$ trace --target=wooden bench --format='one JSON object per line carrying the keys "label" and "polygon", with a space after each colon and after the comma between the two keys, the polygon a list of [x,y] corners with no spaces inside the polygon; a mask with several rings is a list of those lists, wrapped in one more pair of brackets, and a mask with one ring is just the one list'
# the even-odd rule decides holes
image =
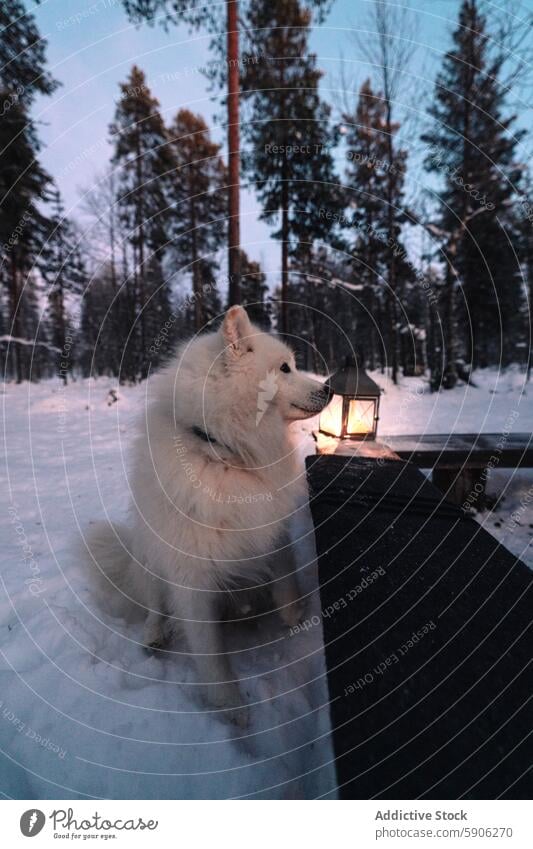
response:
{"label": "wooden bench", "polygon": [[432,469],[432,482],[453,502],[461,505],[469,502],[472,508],[482,508],[485,500],[485,487],[488,470],[499,468],[533,468],[533,433],[510,433],[505,431],[500,433],[464,434],[432,434],[404,435],[384,437],[385,445],[401,459],[409,461],[422,469]]}

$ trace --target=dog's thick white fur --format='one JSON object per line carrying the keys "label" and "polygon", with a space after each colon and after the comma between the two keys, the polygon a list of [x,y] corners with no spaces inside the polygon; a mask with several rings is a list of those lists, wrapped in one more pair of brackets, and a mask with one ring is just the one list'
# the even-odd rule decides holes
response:
{"label": "dog's thick white fur", "polygon": [[172,363],[148,381],[149,402],[135,447],[131,479],[132,513],[130,528],[101,523],[89,532],[88,545],[108,601],[118,600],[145,617],[145,642],[148,647],[159,648],[178,626],[183,630],[211,705],[221,707],[238,706],[242,701],[222,645],[222,622],[235,601],[267,587],[285,624],[295,624],[302,613],[285,526],[301,492],[302,476],[289,435],[289,422],[317,414],[330,400],[327,387],[297,372],[292,352],[284,343],[252,325],[243,307],[229,308],[219,332],[203,335],[182,346]]}

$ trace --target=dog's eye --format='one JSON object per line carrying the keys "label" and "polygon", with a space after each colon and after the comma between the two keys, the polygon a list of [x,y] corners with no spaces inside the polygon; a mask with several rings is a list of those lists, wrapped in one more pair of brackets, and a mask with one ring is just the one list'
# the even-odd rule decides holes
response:
{"label": "dog's eye", "polygon": [[291,369],[288,363],[284,362],[280,367],[280,370],[285,373],[290,373],[291,371]]}

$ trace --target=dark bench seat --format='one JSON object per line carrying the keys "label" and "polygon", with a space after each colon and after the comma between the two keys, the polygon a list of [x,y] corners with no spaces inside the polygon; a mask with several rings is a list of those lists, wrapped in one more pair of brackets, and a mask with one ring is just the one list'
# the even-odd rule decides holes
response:
{"label": "dark bench seat", "polygon": [[383,441],[399,458],[412,462],[420,468],[432,469],[432,480],[439,489],[446,494],[448,499],[457,504],[469,503],[475,509],[483,509],[485,502],[485,488],[488,468],[533,468],[533,434],[501,432],[476,434],[435,434],[405,435],[384,437]]}
{"label": "dark bench seat", "polygon": [[442,494],[413,465],[400,461],[331,456],[307,457],[308,479],[318,558],[322,616],[338,785],[340,798],[439,799],[474,798],[529,798],[532,789],[530,768],[531,694],[531,643],[532,573],[471,518],[442,498]]}
{"label": "dark bench seat", "polygon": [[451,468],[467,465],[485,468],[492,458],[498,457],[497,465],[502,468],[514,468],[518,467],[533,468],[533,433],[504,434],[500,433],[483,433],[481,434],[434,434],[406,435],[383,437],[383,441],[402,459],[410,461],[421,468],[432,468],[436,467]]}

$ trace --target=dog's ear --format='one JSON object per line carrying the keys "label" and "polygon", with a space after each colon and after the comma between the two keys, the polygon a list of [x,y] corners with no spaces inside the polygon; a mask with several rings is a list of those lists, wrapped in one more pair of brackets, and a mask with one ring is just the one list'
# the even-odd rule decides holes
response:
{"label": "dog's ear", "polygon": [[250,337],[253,333],[253,329],[246,311],[242,306],[233,306],[226,312],[222,327],[222,334],[229,351],[233,354],[239,356],[247,351],[250,346]]}

